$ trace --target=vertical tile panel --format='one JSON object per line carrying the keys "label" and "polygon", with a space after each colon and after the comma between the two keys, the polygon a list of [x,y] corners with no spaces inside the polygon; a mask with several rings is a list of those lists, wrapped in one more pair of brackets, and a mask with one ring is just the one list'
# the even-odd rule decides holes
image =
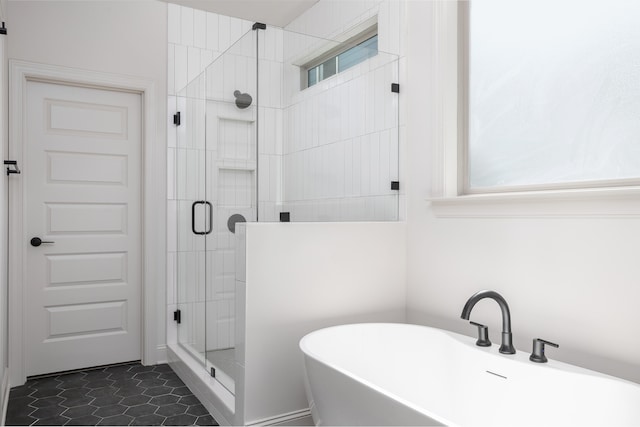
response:
{"label": "vertical tile panel", "polygon": [[264,52],[264,59],[271,61],[275,61],[276,53],[275,55],[276,49],[276,28],[269,26],[267,26],[267,30],[263,32],[265,41]]}
{"label": "vertical tile panel", "polygon": [[365,134],[365,111],[366,107],[365,102],[366,80],[364,76],[361,76],[354,81],[355,92],[354,97],[355,97],[354,102],[355,104],[353,121],[355,126],[354,132],[354,136],[362,135]]}
{"label": "vertical tile panel", "polygon": [[390,185],[391,178],[390,173],[390,136],[391,130],[386,130],[380,133],[379,152],[379,189],[378,194],[391,194]]}
{"label": "vertical tile panel", "polygon": [[283,176],[282,185],[282,189],[283,201],[287,201],[292,200],[291,193],[291,181],[290,177],[291,169],[291,156],[286,154],[282,156],[283,162],[283,170],[282,172]]}
{"label": "vertical tile panel", "polygon": [[322,146],[317,149],[320,151],[321,163],[321,174],[322,178],[321,197],[324,198],[329,197],[329,188],[331,184],[332,179],[331,174],[332,165],[330,159],[329,151],[330,147],[328,146]]}
{"label": "vertical tile panel", "polygon": [[294,158],[296,159],[294,176],[289,179],[294,179],[296,183],[294,200],[301,200],[312,197],[314,193],[314,175],[315,171],[313,169],[314,163],[311,150],[295,153]]}
{"label": "vertical tile panel", "polygon": [[379,68],[373,71],[375,84],[374,95],[375,93],[374,102],[374,115],[375,131],[379,131],[383,129],[385,125],[385,103],[386,93],[390,91],[385,87],[384,68]]}
{"label": "vertical tile panel", "polygon": [[219,29],[218,14],[212,13],[206,13],[206,49],[213,51],[220,51],[219,42]]}
{"label": "vertical tile panel", "polygon": [[[400,150],[399,139],[399,135],[402,128],[393,128],[390,130],[389,137],[390,144],[389,151],[389,160],[390,180],[398,180],[403,181],[400,176],[399,163]],[[403,183],[401,182],[400,188],[401,188],[400,192],[402,193],[404,189]]]}
{"label": "vertical tile panel", "polygon": [[261,153],[270,154],[275,154],[275,109],[271,108],[260,108],[260,114],[261,118],[260,121],[262,129],[261,147],[260,148]]}
{"label": "vertical tile panel", "polygon": [[224,61],[222,75],[223,86],[222,99],[228,102],[233,102],[234,98],[233,93],[236,88],[235,84],[236,80],[236,69],[235,71],[236,63],[236,58],[229,55],[230,56],[225,56]]}
{"label": "vertical tile panel", "polygon": [[356,137],[353,141],[353,161],[352,165],[353,187],[353,192],[354,196],[359,197],[363,195],[362,188],[362,141],[363,137]]}
{"label": "vertical tile panel", "polygon": [[336,187],[334,191],[334,197],[345,197],[345,178],[346,174],[345,167],[345,149],[346,141],[342,141],[334,144],[334,150],[332,163],[336,169],[335,171],[336,175]]}
{"label": "vertical tile panel", "polygon": [[183,149],[177,149],[175,153],[176,174],[176,178],[175,199],[182,200],[186,199],[186,181],[185,183],[186,175],[186,151]]}
{"label": "vertical tile panel", "polygon": [[310,130],[310,136],[311,140],[310,144],[312,147],[316,147],[325,143],[324,139],[321,139],[319,135],[322,131],[320,127],[319,112],[319,96],[314,96],[307,102],[308,110],[308,122]]}
{"label": "vertical tile panel", "polygon": [[286,137],[284,133],[285,129],[284,124],[284,117],[286,113],[286,109],[279,108],[274,110],[275,112],[275,116],[274,120],[275,126],[274,139],[275,154],[282,155],[286,152],[284,145]]}
{"label": "vertical tile panel", "polygon": [[181,44],[185,46],[192,47],[194,46],[194,9],[187,7],[181,7]]}
{"label": "vertical tile panel", "polygon": [[261,190],[259,196],[259,200],[260,202],[268,200],[269,174],[269,168],[270,168],[268,156],[264,155],[259,155],[260,163],[259,161],[260,166],[258,170],[258,176]]}
{"label": "vertical tile panel", "polygon": [[380,133],[375,133],[370,135],[370,176],[369,180],[370,184],[370,195],[376,195],[380,194]]}
{"label": "vertical tile panel", "polygon": [[207,31],[206,24],[207,26],[206,12],[198,9],[194,10],[193,33],[194,41],[193,43],[195,47],[203,49],[207,49]]}
{"label": "vertical tile panel", "polygon": [[177,271],[176,252],[168,252],[167,255],[167,267],[166,271],[167,279],[167,285],[166,292],[167,304],[175,304],[177,301],[177,290],[176,275]]}
{"label": "vertical tile panel", "polygon": [[251,90],[254,86],[253,82],[249,82],[249,68],[251,60],[249,58],[242,56],[236,56],[235,61],[236,67],[235,65],[236,74],[235,72],[236,85],[233,87],[237,88],[231,90],[231,95],[233,92],[236,89],[250,94],[255,101],[255,94],[249,93]]}
{"label": "vertical tile panel", "polygon": [[226,16],[222,15],[218,15],[218,31],[219,51],[225,51],[230,45],[230,18]]}
{"label": "vertical tile panel", "polygon": [[232,45],[241,38],[242,34],[242,30],[241,19],[231,17],[229,21],[229,36],[230,40],[229,45]]}
{"label": "vertical tile panel", "polygon": [[201,70],[200,65],[200,49],[189,46],[187,54],[187,77],[189,82],[196,78],[200,74]]}
{"label": "vertical tile panel", "polygon": [[341,109],[340,116],[341,114],[340,129],[340,139],[343,140],[349,138],[350,126],[350,116],[353,100],[349,96],[351,82],[348,82],[340,87],[340,101]]}
{"label": "vertical tile panel", "polygon": [[175,154],[176,149],[172,148],[168,148],[167,155],[167,199],[175,199],[176,194],[175,185],[175,161],[176,163]]}
{"label": "vertical tile panel", "polygon": [[224,76],[223,71],[228,58],[224,56],[219,57],[207,71],[209,89],[208,97],[217,101],[223,100],[224,90]]}
{"label": "vertical tile panel", "polygon": [[353,140],[351,139],[344,142],[344,197],[350,197],[354,195],[353,170]]}
{"label": "vertical tile panel", "polygon": [[367,135],[361,138],[361,170],[360,179],[362,195],[368,196],[371,194],[370,175],[370,164],[371,158],[370,135]]}
{"label": "vertical tile panel", "polygon": [[[283,163],[283,157],[280,155],[272,156],[272,195],[272,200],[278,203],[282,201],[282,185]],[[275,210],[275,204],[274,207]]]}
{"label": "vertical tile panel", "polygon": [[177,214],[178,206],[177,201],[173,200],[167,200],[167,248],[168,252],[175,252],[178,250],[177,239]]}
{"label": "vertical tile panel", "polygon": [[199,186],[199,174],[197,158],[197,151],[192,149],[184,150],[185,156],[185,168],[186,172],[185,183],[185,192],[184,199],[193,200],[199,199],[199,194],[198,190]]}
{"label": "vertical tile panel", "polygon": [[187,85],[188,81],[188,64],[187,47],[180,45],[175,45],[175,92],[177,93],[181,90]]}
{"label": "vertical tile panel", "polygon": [[201,51],[200,67],[202,70],[206,69],[213,61],[213,51],[209,50],[202,49]]}
{"label": "vertical tile panel", "polygon": [[[397,126],[397,110],[398,94],[392,92],[388,90],[385,92],[384,103],[385,115],[384,124],[385,130],[393,126]],[[395,61],[383,67],[384,73],[384,79],[388,89],[393,81],[397,81],[397,71],[394,72],[394,69],[397,70],[397,61]]]}
{"label": "vertical tile panel", "polygon": [[196,260],[197,276],[197,285],[195,291],[195,301],[205,301],[206,299],[205,289],[206,279],[206,264],[205,266],[206,258],[206,252],[203,247],[203,250],[197,252],[195,256]]}

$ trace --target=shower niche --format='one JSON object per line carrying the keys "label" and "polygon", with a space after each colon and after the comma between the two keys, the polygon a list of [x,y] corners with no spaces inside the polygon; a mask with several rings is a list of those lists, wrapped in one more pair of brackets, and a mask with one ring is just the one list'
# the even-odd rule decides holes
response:
{"label": "shower niche", "polygon": [[349,40],[328,40],[272,27],[249,30],[176,94],[176,107],[180,114],[180,125],[170,130],[176,133],[176,144],[171,157],[175,193],[169,207],[175,206],[175,261],[173,274],[176,285],[175,301],[181,320],[177,327],[177,344],[233,396],[236,392],[237,368],[245,362],[235,350],[239,334],[237,313],[245,312],[236,295],[236,225],[242,222],[278,222],[281,217],[296,221],[394,221],[398,219],[399,191],[390,184],[398,179],[399,124],[398,119],[398,94],[390,89],[398,80],[398,56],[385,52],[384,37],[374,52],[358,52],[364,59],[341,57],[343,66],[332,69],[336,74],[308,86],[308,70],[317,69],[317,63],[357,46]]}

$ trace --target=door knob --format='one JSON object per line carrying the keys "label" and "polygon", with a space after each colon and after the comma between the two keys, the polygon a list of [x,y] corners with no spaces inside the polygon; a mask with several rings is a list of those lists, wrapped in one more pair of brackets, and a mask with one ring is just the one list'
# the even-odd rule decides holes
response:
{"label": "door knob", "polygon": [[39,237],[35,237],[30,240],[30,244],[35,247],[37,247],[41,245],[42,244],[53,244],[56,242],[52,241],[44,241],[39,238]]}

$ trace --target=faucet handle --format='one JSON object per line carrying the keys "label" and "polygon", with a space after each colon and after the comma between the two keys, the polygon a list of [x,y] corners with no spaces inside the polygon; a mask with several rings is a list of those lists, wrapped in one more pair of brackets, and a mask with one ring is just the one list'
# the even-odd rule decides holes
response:
{"label": "faucet handle", "polygon": [[557,348],[559,347],[559,345],[536,337],[533,341],[533,349],[532,353],[529,358],[532,361],[538,363],[546,363],[548,360],[545,354],[545,345],[548,345]]}
{"label": "faucet handle", "polygon": [[488,337],[488,327],[484,325],[471,321],[470,322],[470,323],[478,328],[478,341],[477,339],[476,344],[477,346],[486,347],[490,347],[492,344]]}

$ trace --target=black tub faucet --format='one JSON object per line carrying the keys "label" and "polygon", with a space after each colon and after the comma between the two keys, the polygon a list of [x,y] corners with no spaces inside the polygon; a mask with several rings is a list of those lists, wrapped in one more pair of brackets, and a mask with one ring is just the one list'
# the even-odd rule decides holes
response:
{"label": "black tub faucet", "polygon": [[464,307],[461,314],[461,319],[469,320],[471,312],[477,302],[485,298],[490,298],[496,301],[500,307],[502,314],[502,343],[499,349],[499,352],[505,354],[515,354],[516,351],[512,343],[512,338],[510,312],[507,302],[501,295],[494,291],[487,290],[483,290],[478,292],[469,298]]}

